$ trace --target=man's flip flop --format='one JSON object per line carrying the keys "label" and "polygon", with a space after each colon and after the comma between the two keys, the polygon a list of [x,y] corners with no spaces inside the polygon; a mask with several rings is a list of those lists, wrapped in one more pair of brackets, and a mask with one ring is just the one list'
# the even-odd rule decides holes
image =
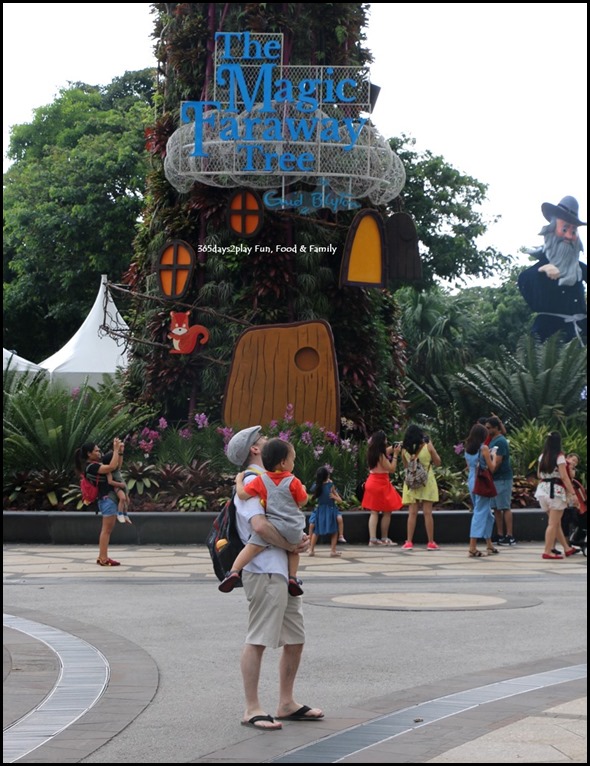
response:
{"label": "man's flip flop", "polygon": [[322,713],[317,716],[310,716],[306,714],[313,709],[308,706],[304,705],[296,711],[289,715],[283,716],[276,716],[276,720],[287,721],[318,721],[324,718],[324,714]]}
{"label": "man's flip flop", "polygon": [[260,722],[265,721],[273,723],[276,723],[274,718],[270,715],[257,715],[252,717],[246,721],[241,721],[241,725],[246,726],[250,726],[258,730],[263,731],[274,731],[282,729],[282,725],[278,724],[274,726],[261,726],[257,724]]}

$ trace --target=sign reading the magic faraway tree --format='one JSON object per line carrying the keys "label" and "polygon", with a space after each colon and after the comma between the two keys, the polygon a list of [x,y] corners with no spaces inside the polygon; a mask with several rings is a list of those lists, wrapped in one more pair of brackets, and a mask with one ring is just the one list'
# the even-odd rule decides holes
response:
{"label": "sign reading the magic faraway tree", "polygon": [[[178,191],[185,192],[197,181],[216,186],[235,187],[283,188],[300,180],[317,185],[320,178],[320,186],[346,198],[368,198],[377,204],[386,202],[398,195],[405,181],[405,174],[400,161],[369,121],[371,86],[367,67],[352,66],[302,66],[283,63],[283,35],[242,32],[216,33],[213,98],[181,103],[181,126],[168,141],[165,163],[166,177]],[[324,207],[321,194],[313,207]]]}

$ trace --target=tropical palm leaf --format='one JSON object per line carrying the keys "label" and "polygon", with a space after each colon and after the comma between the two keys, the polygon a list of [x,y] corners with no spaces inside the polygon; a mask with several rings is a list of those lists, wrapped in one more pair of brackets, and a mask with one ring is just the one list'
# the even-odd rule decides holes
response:
{"label": "tropical palm leaf", "polygon": [[115,436],[123,436],[146,421],[150,413],[140,409],[133,411],[126,405],[122,405],[117,392],[105,390],[97,391],[88,385],[84,386],[74,395],[70,392],[43,379],[35,379],[30,385],[20,386],[4,394],[5,408],[3,417],[4,439],[4,475],[25,466],[30,470],[51,470],[73,472],[75,450],[86,441],[95,440],[106,448]]}
{"label": "tropical palm leaf", "polygon": [[468,366],[464,372],[458,372],[453,376],[459,389],[472,394],[481,401],[482,411],[494,411],[501,415],[502,419],[514,428],[536,419],[554,428],[585,422],[587,408],[584,393],[587,385],[586,370],[587,356],[586,349],[574,341],[564,344],[556,335],[542,344],[529,337],[521,341],[515,355],[507,354],[495,361],[488,360],[479,364]]}

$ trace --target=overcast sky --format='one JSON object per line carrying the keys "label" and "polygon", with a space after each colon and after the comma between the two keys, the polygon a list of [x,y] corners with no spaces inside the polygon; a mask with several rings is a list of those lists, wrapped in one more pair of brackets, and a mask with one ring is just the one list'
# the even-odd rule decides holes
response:
{"label": "overcast sky", "polygon": [[[372,3],[367,43],[374,56],[370,79],[382,88],[372,120],[385,138],[404,133],[416,138],[416,148],[433,152],[461,171],[489,185],[488,200],[483,210],[485,218],[502,215],[480,244],[495,246],[506,254],[516,254],[520,247],[542,244],[538,232],[544,223],[540,205],[546,201],[556,204],[567,194],[578,198],[582,221],[587,216],[587,3],[537,4],[511,3],[432,4]],[[4,3],[4,106],[3,147],[6,154],[9,126],[31,121],[33,109],[52,102],[61,87],[75,81],[104,85],[126,71],[153,66],[153,17],[148,3],[84,3],[70,4]]]}

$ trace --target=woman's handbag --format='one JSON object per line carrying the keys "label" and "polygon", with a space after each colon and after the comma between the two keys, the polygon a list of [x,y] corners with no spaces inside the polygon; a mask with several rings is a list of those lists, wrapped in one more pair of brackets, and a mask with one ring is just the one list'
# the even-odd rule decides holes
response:
{"label": "woman's handbag", "polygon": [[497,492],[491,472],[489,468],[483,468],[478,465],[476,475],[473,492],[473,494],[485,497],[493,497],[497,496]]}

